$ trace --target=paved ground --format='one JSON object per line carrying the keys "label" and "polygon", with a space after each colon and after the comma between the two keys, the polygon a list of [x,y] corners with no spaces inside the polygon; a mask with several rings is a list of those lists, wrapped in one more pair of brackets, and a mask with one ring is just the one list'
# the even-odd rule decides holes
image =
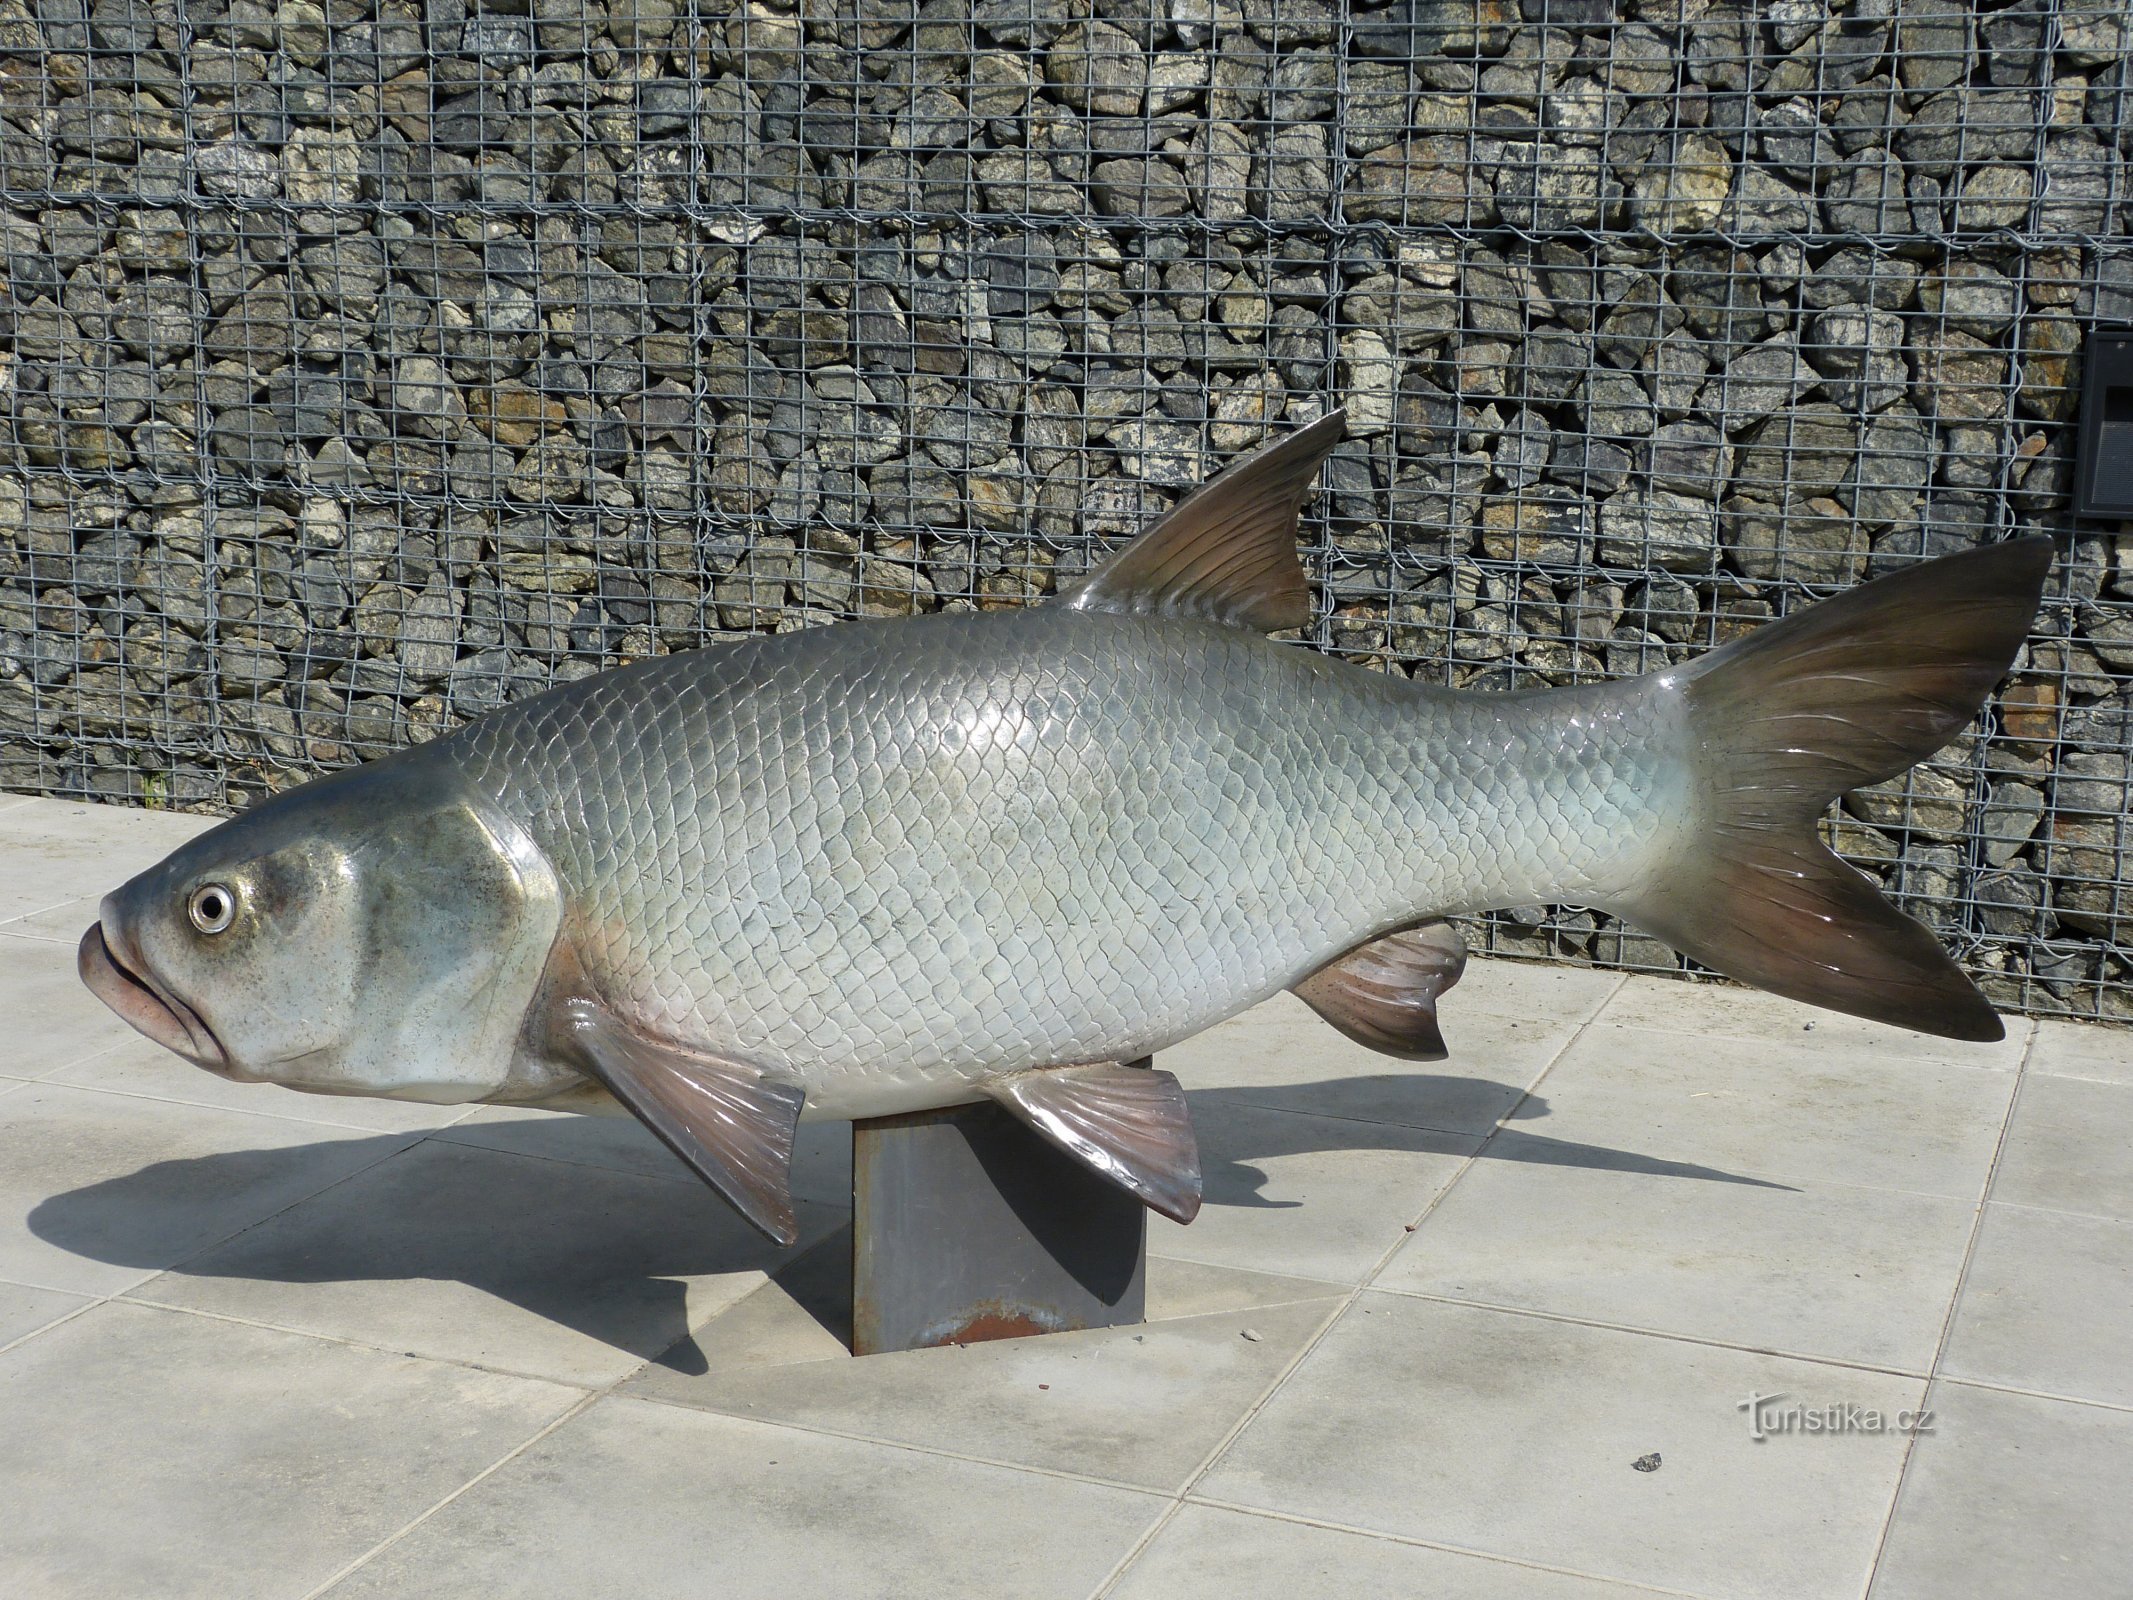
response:
{"label": "paved ground", "polygon": [[[220,1082],[129,1036],[75,982],[72,947],[96,896],[197,828],[194,819],[0,797],[0,1592],[16,1599],[361,1596],[1117,1596],[1120,1600],[1381,1595],[1603,1600],[1643,1593],[1775,1597],[2122,1596],[2133,1560],[2133,1032],[2017,1023],[2004,1046],[1955,1047],[1724,988],[1481,963],[1446,1003],[1453,1063],[1407,1070],[1354,1049],[1292,1004],[1273,1003],[1164,1058],[1193,1091],[1210,1204],[1189,1230],[1157,1222],[1146,1328],[852,1361],[825,1324],[848,1179],[841,1129],[817,1130],[800,1166],[807,1237],[790,1257],[759,1243],[633,1123],[317,1098]],[[1869,1431],[1922,1405],[1930,1432]]]}

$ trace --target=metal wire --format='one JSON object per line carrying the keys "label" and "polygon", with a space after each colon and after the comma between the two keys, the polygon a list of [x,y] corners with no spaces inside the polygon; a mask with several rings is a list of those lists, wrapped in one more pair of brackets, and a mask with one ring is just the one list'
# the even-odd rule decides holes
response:
{"label": "metal wire", "polygon": [[[2033,1011],[2133,1017],[2126,823],[2133,701],[2133,538],[2068,520],[2069,430],[2083,329],[2133,315],[2125,162],[2131,9],[2121,0],[1622,0],[1090,0],[279,0],[0,0],[0,781],[13,788],[213,811],[436,732],[516,696],[641,655],[850,617],[1030,603],[1261,437],[1345,403],[1353,421],[1307,529],[1321,607],[1308,642],[1384,670],[1501,689],[1653,670],[1903,561],[2041,527],[2067,550],[2038,634],[1974,736],[1831,813],[1834,844],[1957,947],[1999,1003]],[[1497,917],[1481,933],[1497,951],[1675,969],[1673,954],[1582,909]]]}

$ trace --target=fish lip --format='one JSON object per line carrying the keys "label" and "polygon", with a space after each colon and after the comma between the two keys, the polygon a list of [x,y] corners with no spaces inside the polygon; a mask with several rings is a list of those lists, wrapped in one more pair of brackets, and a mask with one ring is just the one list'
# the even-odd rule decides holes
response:
{"label": "fish lip", "polygon": [[140,1033],[196,1065],[226,1075],[232,1070],[227,1052],[199,1015],[156,983],[107,908],[102,920],[89,926],[78,945],[77,967],[84,984],[110,1009]]}

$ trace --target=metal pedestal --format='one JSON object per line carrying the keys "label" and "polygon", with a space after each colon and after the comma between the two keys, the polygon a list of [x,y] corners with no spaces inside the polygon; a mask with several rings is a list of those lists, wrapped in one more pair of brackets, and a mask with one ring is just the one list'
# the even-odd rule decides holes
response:
{"label": "metal pedestal", "polygon": [[996,1105],[988,1103],[854,1122],[852,1349],[862,1355],[1145,1321],[1146,1212],[1137,1200],[1047,1143]]}

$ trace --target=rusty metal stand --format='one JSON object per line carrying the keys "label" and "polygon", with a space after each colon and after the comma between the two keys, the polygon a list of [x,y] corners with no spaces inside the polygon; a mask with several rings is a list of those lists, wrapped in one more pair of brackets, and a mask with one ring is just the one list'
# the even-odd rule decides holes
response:
{"label": "rusty metal stand", "polygon": [[852,1349],[861,1355],[1087,1328],[1135,1324],[1145,1320],[1146,1212],[1138,1201],[1041,1139],[998,1106],[988,1102],[853,1123]]}

